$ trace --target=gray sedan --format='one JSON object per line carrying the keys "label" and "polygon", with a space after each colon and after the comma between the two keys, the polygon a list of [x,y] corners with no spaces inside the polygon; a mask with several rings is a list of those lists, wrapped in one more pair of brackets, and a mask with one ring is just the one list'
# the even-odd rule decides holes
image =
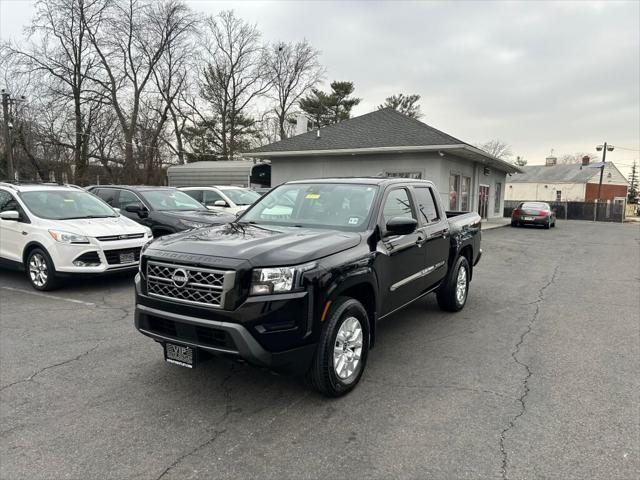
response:
{"label": "gray sedan", "polygon": [[556,226],[556,213],[553,211],[548,203],[538,202],[523,202],[512,211],[511,220],[511,226],[513,227],[527,225],[542,225],[547,229]]}

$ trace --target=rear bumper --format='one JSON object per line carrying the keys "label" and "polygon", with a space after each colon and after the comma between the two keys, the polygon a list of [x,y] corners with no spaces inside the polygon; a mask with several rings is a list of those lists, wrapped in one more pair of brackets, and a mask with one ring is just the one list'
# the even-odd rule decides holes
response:
{"label": "rear bumper", "polygon": [[515,223],[531,225],[544,225],[552,220],[551,219],[550,217],[535,217],[531,220],[526,220],[522,217],[517,217],[513,218],[512,216],[512,222]]}
{"label": "rear bumper", "polygon": [[206,319],[164,311],[138,304],[135,311],[135,326],[143,334],[161,343],[168,342],[190,346],[213,354],[239,357],[254,365],[292,374],[301,374],[306,372],[310,366],[317,345],[311,344],[284,351],[270,352],[260,345],[247,328],[240,324]]}

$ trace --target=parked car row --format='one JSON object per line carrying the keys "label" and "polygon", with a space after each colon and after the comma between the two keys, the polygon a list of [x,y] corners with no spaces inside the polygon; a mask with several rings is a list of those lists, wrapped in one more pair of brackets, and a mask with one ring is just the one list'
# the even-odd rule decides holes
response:
{"label": "parked car row", "polygon": [[[179,189],[168,187],[107,185],[90,187],[86,189],[73,185],[0,183],[0,263],[6,266],[24,269],[33,287],[39,290],[50,290],[56,287],[60,278],[69,275],[96,274],[137,268],[142,247],[154,238],[191,229],[228,223],[236,219],[236,213],[245,209],[260,196],[249,190],[233,187],[188,189],[188,194]],[[205,191],[225,193],[211,208],[205,207],[199,200]]]}

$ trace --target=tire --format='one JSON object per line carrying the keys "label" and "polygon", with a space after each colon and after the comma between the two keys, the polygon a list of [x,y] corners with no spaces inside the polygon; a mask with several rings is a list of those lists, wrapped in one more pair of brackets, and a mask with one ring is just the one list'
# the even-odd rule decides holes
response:
{"label": "tire", "polygon": [[515,228],[516,226],[517,228],[517,223],[513,221],[512,220],[510,226]]}
{"label": "tire", "polygon": [[55,268],[51,259],[47,252],[40,248],[35,248],[28,253],[25,265],[25,269],[27,278],[34,289],[42,291],[47,291],[55,289],[58,284]]}
{"label": "tire", "polygon": [[550,221],[548,221],[544,224],[544,228],[546,229],[550,229]]}
{"label": "tire", "polygon": [[555,228],[556,226],[556,221],[554,221],[551,225],[552,228]]}
{"label": "tire", "polygon": [[[339,297],[331,306],[330,312],[324,324],[313,362],[307,375],[308,382],[317,390],[324,395],[330,397],[339,397],[351,391],[358,383],[365,368],[369,349],[370,331],[369,319],[366,310],[360,302],[352,298],[346,297]],[[355,365],[348,360],[357,355],[359,345],[360,358]],[[356,332],[355,338],[343,337],[344,333]],[[360,336],[356,335],[358,324],[360,328]],[[339,335],[347,341],[340,342]],[[342,354],[337,353],[342,345]]]}
{"label": "tire", "polygon": [[[469,289],[470,267],[467,259],[463,256],[459,256],[453,266],[444,282],[438,289],[436,294],[439,307],[444,311],[455,312],[462,310],[466,303]],[[458,285],[459,280],[463,281],[464,285],[464,291],[459,296]],[[459,273],[464,268],[464,274]],[[459,277],[463,274],[463,278]]]}

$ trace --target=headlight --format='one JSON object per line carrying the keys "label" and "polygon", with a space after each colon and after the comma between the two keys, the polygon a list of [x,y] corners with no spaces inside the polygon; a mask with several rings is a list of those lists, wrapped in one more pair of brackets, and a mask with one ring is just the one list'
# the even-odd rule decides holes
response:
{"label": "headlight", "polygon": [[153,234],[151,230],[152,229],[147,229],[146,234],[146,238],[151,239],[153,238]]}
{"label": "headlight", "polygon": [[180,223],[184,225],[189,228],[200,228],[205,227],[210,225],[207,223],[195,222],[182,219],[180,219]]}
{"label": "headlight", "polygon": [[317,265],[313,262],[307,264],[290,267],[282,267],[253,269],[252,280],[250,291],[250,295],[265,295],[290,291],[295,287],[301,285],[301,274],[315,267]]}
{"label": "headlight", "polygon": [[291,267],[280,267],[276,268],[272,268],[254,269],[253,274],[250,295],[262,295],[288,291],[292,290],[295,273],[295,268]]}
{"label": "headlight", "polygon": [[57,230],[49,230],[51,237],[55,240],[62,243],[73,244],[89,244],[89,239],[85,236],[76,234],[69,232]]}

